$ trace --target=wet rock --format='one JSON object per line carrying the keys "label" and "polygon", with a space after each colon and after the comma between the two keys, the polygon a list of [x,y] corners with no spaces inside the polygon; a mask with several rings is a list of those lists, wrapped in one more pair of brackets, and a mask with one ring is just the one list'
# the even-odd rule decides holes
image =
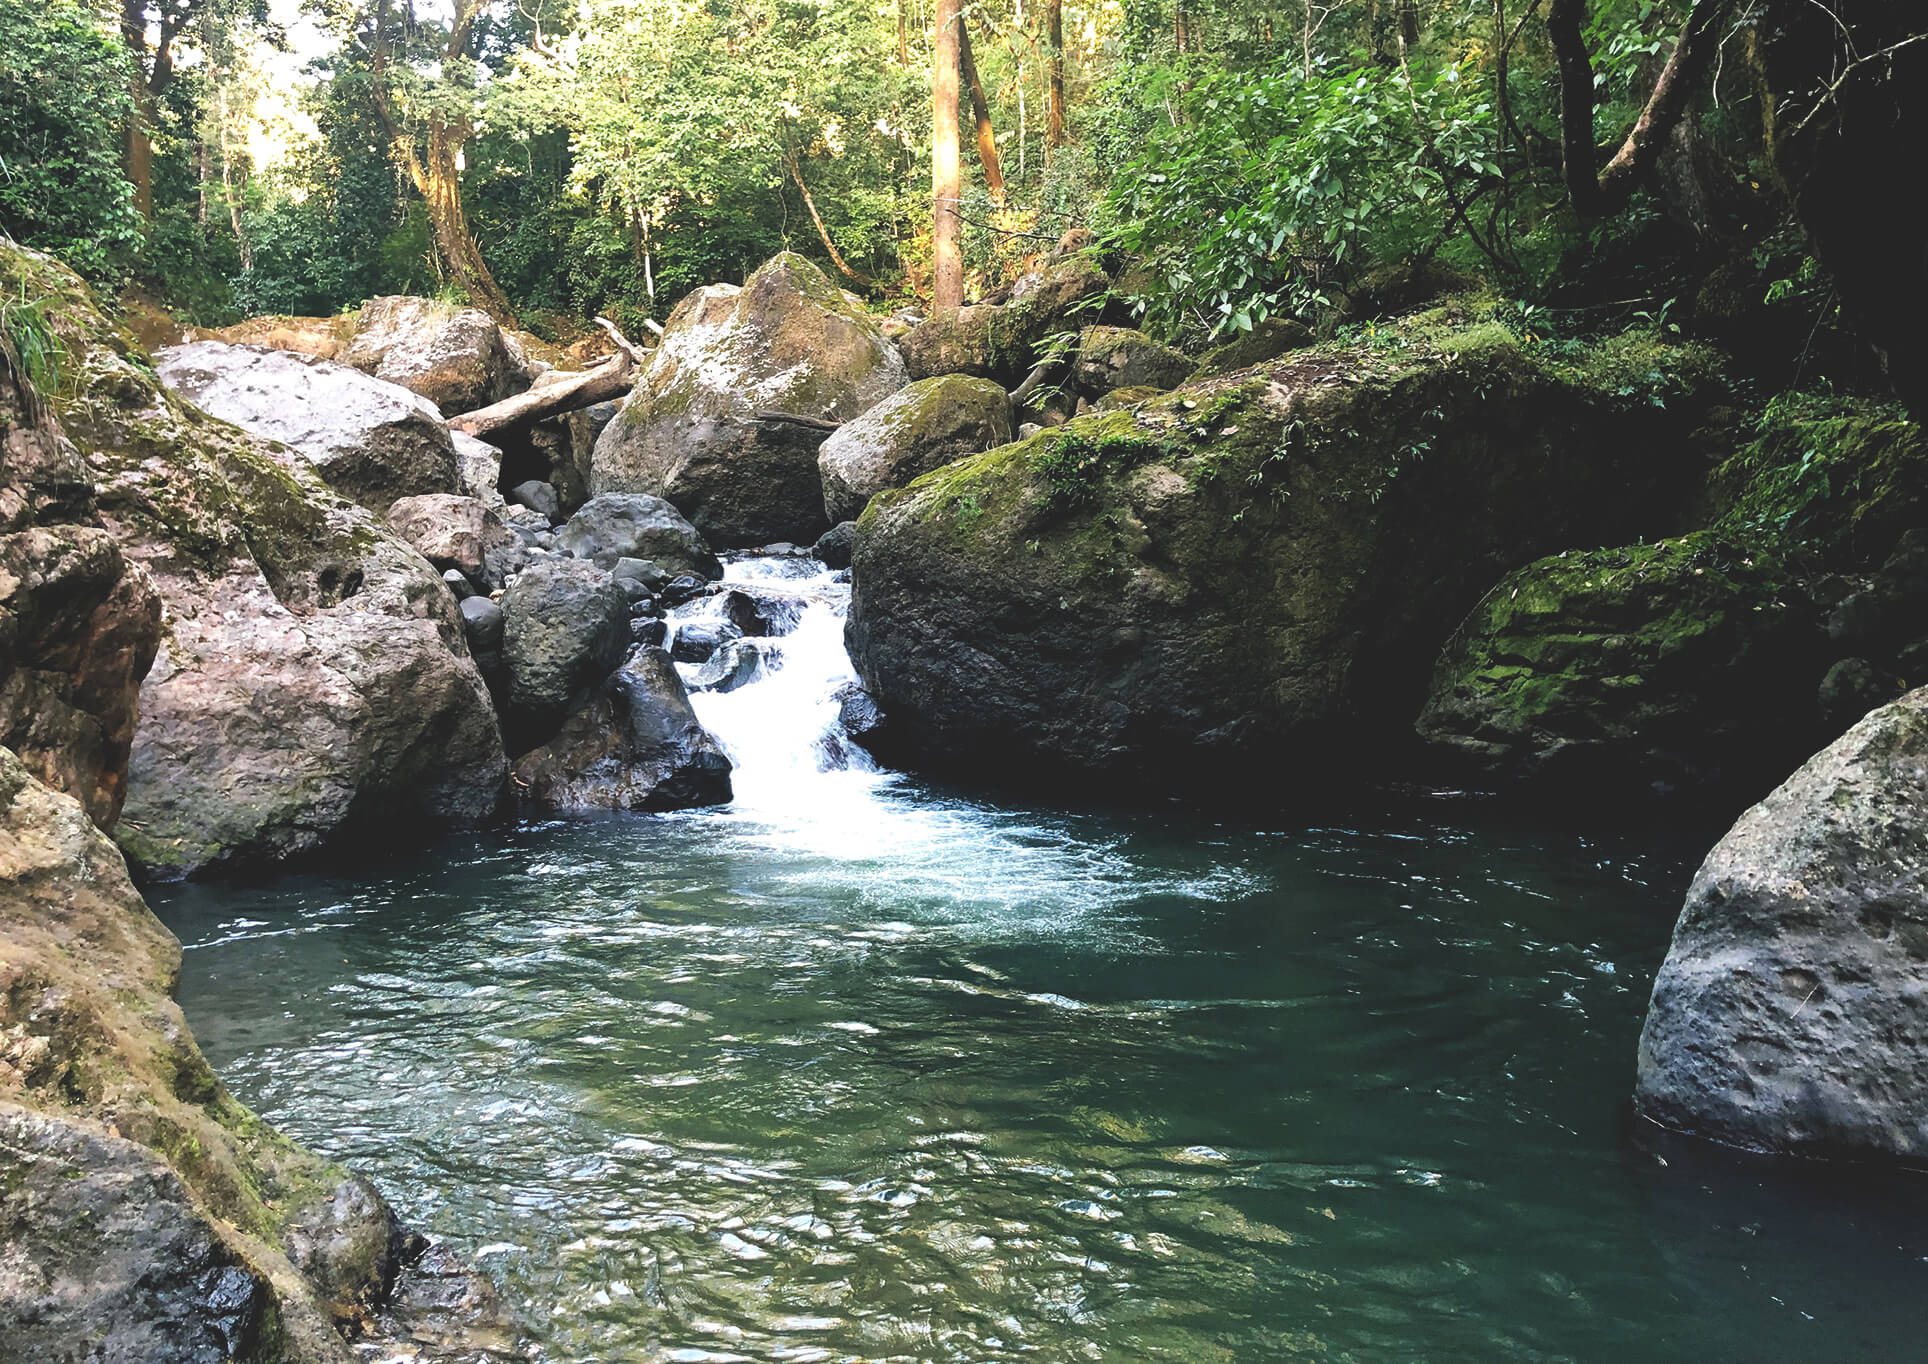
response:
{"label": "wet rock", "polygon": [[441,575],[458,603],[476,594],[475,586],[468,576],[459,570],[450,568]]}
{"label": "wet rock", "polygon": [[611,576],[620,581],[633,581],[641,584],[653,594],[665,588],[675,575],[655,561],[628,557],[618,557],[611,568]]}
{"label": "wet rock", "polygon": [[460,608],[466,636],[472,651],[477,655],[498,653],[504,642],[506,616],[500,604],[486,597],[472,595],[461,602]]}
{"label": "wet rock", "polygon": [[739,588],[724,593],[718,605],[721,615],[744,636],[779,636],[791,633],[801,620],[802,604],[793,597],[769,595]]}
{"label": "wet rock", "polygon": [[1185,381],[1195,367],[1193,361],[1182,353],[1159,343],[1143,333],[1126,327],[1085,327],[1072,366],[1072,380],[1080,391],[1093,399],[1120,389],[1170,389]]}
{"label": "wet rock", "polygon": [[874,493],[903,485],[943,464],[1008,442],[1013,437],[1013,413],[1008,394],[996,383],[963,375],[946,375],[911,384],[849,421],[823,441],[817,458],[825,513],[833,523],[856,518]]}
{"label": "wet rock", "polygon": [[765,264],[734,294],[721,288],[702,289],[677,305],[641,379],[595,446],[591,492],[638,492],[664,497],[678,508],[713,547],[738,547],[783,539],[809,541],[826,529],[816,455],[825,433],[821,426],[758,417],[761,412],[785,413],[809,419],[843,421],[858,415],[905,384],[903,359],[868,315],[803,258],[786,253]]}
{"label": "wet rock", "polygon": [[856,524],[855,520],[846,520],[835,525],[814,543],[810,553],[828,568],[833,570],[849,568],[855,538]]}
{"label": "wet rock", "polygon": [[630,635],[633,642],[652,647],[661,647],[665,644],[668,634],[668,623],[660,617],[632,617],[630,624]]}
{"label": "wet rock", "polygon": [[597,692],[590,703],[567,720],[553,741],[518,761],[515,774],[527,799],[543,808],[665,810],[724,803],[731,799],[730,764],[721,747],[697,720],[672,661],[661,649],[637,646]]}
{"label": "wet rock", "polygon": [[581,704],[623,660],[629,646],[628,601],[608,575],[587,562],[559,558],[537,561],[522,572],[500,601],[504,617],[504,657],[510,680],[506,721],[511,723],[519,747],[529,734],[551,729]]}
{"label": "wet rock", "polygon": [[663,605],[672,608],[685,603],[704,593],[708,585],[703,579],[682,573],[663,586],[658,595]]}
{"label": "wet rock", "polygon": [[1639,1046],[1635,1107],[1660,1126],[1756,1150],[1810,1155],[1928,1160],[1928,1023],[1920,1004],[1921,962],[1928,947],[1928,693],[1919,689],[1868,715],[1741,818],[1704,861],[1692,884],[1654,990]]}
{"label": "wet rock", "polygon": [[1892,701],[1906,689],[1899,677],[1864,658],[1851,657],[1837,662],[1823,676],[1817,692],[1816,703],[1823,725],[1831,732],[1837,732],[1852,725],[1874,708]]}
{"label": "wet rock", "polygon": [[419,394],[435,404],[446,417],[488,406],[527,388],[532,378],[527,360],[486,313],[410,296],[390,296],[370,300],[359,310],[354,338],[337,357],[342,363]]}
{"label": "wet rock", "polygon": [[766,640],[736,639],[724,643],[689,676],[688,685],[692,692],[712,691],[726,693],[756,681],[778,664],[780,656],[775,645]]}
{"label": "wet rock", "polygon": [[866,747],[880,734],[884,725],[883,713],[869,693],[856,683],[848,683],[838,689],[833,698],[839,705],[839,726],[855,742]]}
{"label": "wet rock", "polygon": [[646,494],[621,493],[597,495],[576,512],[556,536],[560,549],[609,569],[623,559],[655,562],[671,575],[686,574],[713,580],[722,576],[721,564],[692,524],[666,500]]}
{"label": "wet rock", "polygon": [[724,621],[686,621],[678,625],[671,649],[672,658],[677,662],[697,664],[705,662],[724,645],[741,637],[741,632],[734,624]]}
{"label": "wet rock", "polygon": [[554,487],[548,483],[540,480],[528,480],[515,486],[508,494],[509,500],[538,514],[552,526],[560,515],[560,502]]}
{"label": "wet rock", "polygon": [[430,494],[399,499],[388,509],[387,520],[391,528],[438,569],[458,571],[475,583],[486,581],[485,558],[487,551],[507,546],[513,538],[505,525],[480,500],[448,494]]}
{"label": "wet rock", "polygon": [[1730,793],[1736,808],[1766,791],[1827,736],[1813,723],[1812,687],[1827,663],[1820,624],[1779,557],[1766,548],[1702,532],[1661,542],[1549,556],[1504,577],[1459,625],[1440,656],[1416,732],[1445,763],[1450,780],[1527,787],[1539,796],[1594,804],[1681,790]]}

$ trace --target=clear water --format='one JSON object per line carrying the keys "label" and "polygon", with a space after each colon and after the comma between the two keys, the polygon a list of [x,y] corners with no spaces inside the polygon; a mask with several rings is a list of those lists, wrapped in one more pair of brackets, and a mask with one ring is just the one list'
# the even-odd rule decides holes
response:
{"label": "clear water", "polygon": [[1928,1224],[1915,1186],[1635,1147],[1623,1132],[1635,1037],[1690,862],[1621,842],[1471,823],[1454,807],[1357,826],[1270,832],[1171,816],[1086,813],[985,802],[870,770],[821,770],[828,690],[846,665],[835,643],[836,586],[821,577],[796,585],[814,602],[778,673],[698,706],[740,762],[737,804],[724,811],[531,823],[348,872],[157,894],[156,909],[188,945],[181,998],[204,1047],[236,1092],[284,1130],[372,1174],[408,1219],[467,1248],[500,1281],[555,1361],[1882,1360],[1921,1358]]}

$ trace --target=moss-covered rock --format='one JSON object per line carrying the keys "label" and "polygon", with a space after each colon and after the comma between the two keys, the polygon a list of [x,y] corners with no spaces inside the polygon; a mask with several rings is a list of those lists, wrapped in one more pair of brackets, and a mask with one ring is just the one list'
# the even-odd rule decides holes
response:
{"label": "moss-covered rock", "polygon": [[1110,284],[1105,272],[1079,251],[1057,251],[1044,265],[1018,282],[1006,303],[970,305],[930,319],[907,331],[900,341],[913,381],[954,373],[996,380],[1007,387],[1016,384],[1036,362],[1040,345],[1057,334],[1078,329],[1078,312],[1103,297]]}
{"label": "moss-covered rock", "polygon": [[1219,376],[1274,360],[1290,352],[1312,345],[1316,338],[1311,328],[1293,318],[1269,318],[1254,327],[1207,351],[1191,377],[1201,379]]}
{"label": "moss-covered rock", "polygon": [[1014,432],[1014,414],[1008,393],[996,383],[963,375],[947,375],[915,382],[847,423],[823,442],[818,457],[825,513],[833,524],[858,516],[874,493],[890,487],[899,487],[945,463],[1010,442]]}
{"label": "moss-covered rock", "polygon": [[1525,345],[1470,311],[1454,329],[1443,314],[1352,347],[1326,346],[1242,375],[1191,384],[1128,411],[1103,412],[944,468],[873,500],[858,526],[849,643],[866,685],[885,707],[905,759],[952,768],[1110,771],[1154,781],[1221,782],[1229,770],[1295,772],[1278,795],[1306,794],[1336,773],[1317,764],[1343,753],[1348,775],[1408,735],[1443,638],[1503,570],[1569,544],[1669,531],[1703,464],[1689,437],[1713,382],[1710,356],[1654,342],[1557,351]]}
{"label": "moss-covered rock", "polygon": [[738,291],[714,285],[679,302],[639,383],[596,442],[592,465],[591,492],[642,492],[670,500],[717,548],[790,540],[807,544],[827,528],[815,455],[825,435],[820,426],[758,417],[763,411],[837,422],[855,417],[904,385],[904,359],[865,312],[807,260],[787,252],[764,265]]}
{"label": "moss-covered rock", "polygon": [[1711,790],[1755,799],[1824,740],[1814,708],[1815,688],[1827,667],[1826,641],[1814,608],[1779,556],[1769,549],[1705,531],[1677,539],[1550,556],[1505,576],[1467,616],[1442,653],[1418,728],[1421,738],[1479,777],[1590,800],[1613,800],[1652,790]]}
{"label": "moss-covered rock", "polygon": [[1184,381],[1194,368],[1192,360],[1175,349],[1160,344],[1142,332],[1124,327],[1088,327],[1082,332],[1072,368],[1072,378],[1080,392],[1094,398],[1122,388],[1169,389]]}
{"label": "moss-covered rock", "polygon": [[326,488],[305,458],[201,413],[160,385],[144,352],[99,308],[81,281],[47,257],[0,246],[0,287],[41,300],[68,359],[50,407],[97,491],[98,515],[122,554],[145,570],[165,604],[164,641],[141,689],[120,836],[129,854],[153,876],[184,875],[209,866],[276,860],[317,847],[346,827],[425,829],[486,819],[500,803],[508,765],[486,688],[469,657],[453,597],[428,563],[365,510]]}

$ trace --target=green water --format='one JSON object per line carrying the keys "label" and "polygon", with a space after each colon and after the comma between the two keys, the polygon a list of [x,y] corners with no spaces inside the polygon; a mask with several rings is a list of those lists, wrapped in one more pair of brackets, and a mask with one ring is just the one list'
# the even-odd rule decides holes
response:
{"label": "green water", "polygon": [[407,1218],[479,1256],[556,1360],[1824,1360],[1921,1358],[1928,1227],[1915,1189],[1640,1149],[1624,1132],[1635,1037],[1689,863],[1615,843],[1399,816],[1374,827],[1267,833],[1190,821],[1001,808],[854,771],[824,775],[787,807],[529,825],[348,874],[166,893],[155,906],[188,947],[181,999],[204,1046],[235,1092],[286,1131],[372,1174]]}

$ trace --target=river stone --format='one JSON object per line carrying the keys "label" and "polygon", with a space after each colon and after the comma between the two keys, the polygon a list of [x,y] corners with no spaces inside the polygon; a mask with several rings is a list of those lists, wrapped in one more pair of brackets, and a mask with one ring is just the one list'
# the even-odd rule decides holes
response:
{"label": "river stone", "polygon": [[532,377],[527,359],[486,313],[418,297],[390,296],[368,300],[358,312],[355,335],[337,357],[341,362],[429,399],[447,417],[485,407],[527,389]]}
{"label": "river stone", "polygon": [[693,692],[713,691],[723,693],[734,691],[759,679],[776,666],[780,657],[777,646],[769,640],[736,639],[724,643],[689,676],[688,687]]}
{"label": "river stone", "polygon": [[726,644],[741,637],[741,632],[734,624],[727,621],[696,620],[679,623],[670,649],[675,662],[698,664],[705,662]]}
{"label": "river stone", "polygon": [[330,486],[379,513],[401,496],[457,492],[457,461],[448,429],[433,404],[407,390],[328,361],[257,347],[198,342],[161,351],[155,357],[155,372],[165,385],[204,411],[260,437],[284,443],[304,455]]}
{"label": "river stone", "polygon": [[478,499],[448,494],[428,494],[399,499],[389,508],[386,519],[391,528],[438,569],[459,571],[473,583],[486,582],[485,558],[487,551],[507,546],[514,539],[504,524]]}
{"label": "river stone", "polygon": [[823,534],[812,546],[811,554],[831,570],[847,569],[850,565],[855,540],[856,522],[851,519],[839,523]]}
{"label": "river stone", "polygon": [[669,571],[666,577],[686,573],[712,580],[722,576],[722,566],[702,537],[673,505],[661,498],[641,493],[618,493],[598,495],[583,506],[557,534],[558,547],[573,555],[612,569],[620,560],[651,561]]}
{"label": "river stone", "polygon": [[1072,378],[1080,392],[1094,399],[1120,389],[1170,389],[1185,381],[1195,367],[1193,361],[1181,352],[1161,344],[1140,331],[1121,327],[1094,326],[1083,330],[1072,367]]}
{"label": "river stone", "polygon": [[542,517],[545,528],[554,524],[560,513],[560,501],[555,488],[548,482],[533,479],[517,484],[508,495],[510,501]]}
{"label": "river stone", "polygon": [[501,507],[505,501],[499,487],[502,453],[496,446],[462,431],[450,430],[450,438],[458,460],[458,491],[467,496],[478,499],[493,509]]}
{"label": "river stone", "polygon": [[590,562],[555,558],[538,561],[523,571],[502,597],[505,660],[510,680],[507,719],[518,736],[550,729],[581,704],[623,660],[630,645],[628,600],[611,578]]}
{"label": "river stone", "polygon": [[680,510],[713,547],[738,547],[784,540],[809,542],[826,528],[815,454],[825,435],[822,427],[756,417],[770,411],[837,423],[858,416],[905,383],[903,358],[864,311],[804,258],[786,252],[762,266],[734,296],[712,288],[679,302],[636,387],[595,445],[591,493],[636,492],[664,497]]}
{"label": "river stone", "polygon": [[824,440],[817,457],[825,513],[832,523],[855,519],[873,494],[887,487],[899,487],[946,463],[1009,442],[1013,434],[1013,410],[1006,391],[996,383],[963,375],[947,375],[914,382],[847,423]]}
{"label": "river stone", "polygon": [[1778,556],[1763,546],[1699,532],[1653,543],[1549,556],[1503,577],[1460,624],[1439,658],[1416,732],[1446,764],[1452,779],[1528,787],[1538,796],[1598,803],[1682,790],[1733,796],[1735,809],[1758,797],[1829,736],[1816,725],[1812,691],[1826,664],[1826,642],[1815,612]]}
{"label": "river stone", "polygon": [[1655,986],[1639,1045],[1635,1102],[1639,1113],[1660,1126],[1751,1149],[1809,1155],[1928,1159],[1928,818],[1928,690],[1917,690],[1871,713],[1740,818],[1697,871]]}
{"label": "river stone", "polygon": [[463,600],[460,607],[466,635],[472,651],[478,654],[498,652],[501,648],[504,638],[506,616],[500,604],[488,597],[472,596]]}
{"label": "river stone", "polygon": [[727,803],[732,797],[729,760],[719,743],[698,722],[670,656],[660,649],[639,645],[597,691],[589,704],[565,721],[555,739],[518,761],[515,775],[526,800],[544,808],[566,810],[596,809],[667,810]]}
{"label": "river stone", "polygon": [[[1627,542],[1675,515],[1690,491],[1689,437],[1713,387],[1706,353],[1660,346],[1641,361],[1671,375],[1667,406],[1628,400],[1618,352],[1553,359],[1523,348],[1469,309],[1464,327],[1393,354],[1367,346],[1183,387],[1131,410],[1100,413],[948,466],[874,498],[858,524],[846,640],[863,682],[890,716],[891,748],[901,762],[986,776],[1106,774],[1146,790],[1225,787],[1228,770],[1363,774],[1404,747],[1444,637],[1505,569],[1570,544]],[[1330,790],[1324,779],[1278,784],[1278,799]]]}
{"label": "river stone", "polygon": [[740,588],[734,588],[724,594],[717,605],[723,617],[733,625],[745,636],[782,636],[793,632],[801,620],[803,605],[796,598]]}

